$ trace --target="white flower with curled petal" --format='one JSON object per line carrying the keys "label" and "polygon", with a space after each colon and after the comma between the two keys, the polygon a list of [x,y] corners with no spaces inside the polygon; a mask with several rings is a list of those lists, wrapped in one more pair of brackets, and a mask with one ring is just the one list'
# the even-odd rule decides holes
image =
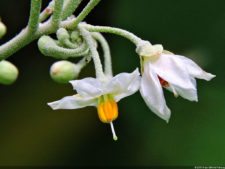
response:
{"label": "white flower with curled petal", "polygon": [[171,110],[167,107],[162,88],[163,87],[174,93],[175,97],[180,96],[191,101],[198,101],[196,82],[195,78],[207,80],[208,81],[216,76],[206,72],[199,67],[196,63],[189,59],[183,56],[173,54],[167,51],[164,51],[162,45],[152,45],[148,42],[143,42],[137,49],[137,53],[141,56],[142,70],[142,76],[140,90],[142,96],[149,108],[157,115],[168,122],[171,114]]}
{"label": "white flower with curled petal", "polygon": [[60,109],[77,109],[82,108],[88,106],[93,106],[97,107],[98,111],[98,115],[100,119],[103,123],[110,123],[112,131],[114,140],[117,140],[112,121],[118,117],[118,111],[117,102],[124,98],[133,94],[139,90],[140,84],[140,74],[137,69],[132,73],[122,73],[110,79],[103,81],[98,80],[100,79],[91,78],[87,78],[80,80],[71,81],[73,88],[77,91],[77,95],[69,96],[65,97],[58,101],[53,102],[48,104],[53,110]]}

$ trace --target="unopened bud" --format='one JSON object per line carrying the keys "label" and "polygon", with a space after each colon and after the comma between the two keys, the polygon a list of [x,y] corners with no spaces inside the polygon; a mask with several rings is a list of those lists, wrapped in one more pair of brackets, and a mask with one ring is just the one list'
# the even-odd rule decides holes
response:
{"label": "unopened bud", "polygon": [[0,21],[0,40],[6,33],[7,29],[5,25],[5,24]]}
{"label": "unopened bud", "polygon": [[53,80],[59,83],[68,83],[68,82],[77,78],[80,72],[80,67],[68,61],[58,61],[51,66],[50,71],[50,75]]}
{"label": "unopened bud", "polygon": [[82,43],[82,39],[79,32],[76,30],[72,32],[71,35],[71,40],[76,43]]}
{"label": "unopened bud", "polygon": [[71,38],[70,37],[70,36],[67,30],[63,28],[61,28],[57,30],[57,37],[59,40],[63,40]]}
{"label": "unopened bud", "polygon": [[11,63],[7,61],[4,60],[0,62],[0,83],[5,85],[9,85],[15,82],[17,78],[19,73],[17,68]]}

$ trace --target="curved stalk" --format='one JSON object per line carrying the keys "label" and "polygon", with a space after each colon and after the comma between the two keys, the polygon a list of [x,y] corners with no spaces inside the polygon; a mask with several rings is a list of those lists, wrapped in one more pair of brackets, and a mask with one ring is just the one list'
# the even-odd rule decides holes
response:
{"label": "curved stalk", "polygon": [[112,65],[111,54],[109,45],[105,38],[99,33],[92,33],[92,35],[100,44],[102,48],[104,55],[104,68],[105,74],[111,76],[111,77],[113,76]]}
{"label": "curved stalk", "polygon": [[89,31],[91,32],[95,32],[108,33],[115,34],[123,37],[129,40],[137,46],[138,46],[139,43],[143,41],[143,40],[132,33],[128,31],[118,28],[109,27],[105,26],[94,26],[87,24],[82,24],[82,28],[83,27]]}
{"label": "curved stalk", "polygon": [[95,45],[94,41],[90,33],[91,32],[89,32],[83,28],[79,27],[81,33],[88,46],[90,50],[91,55],[94,62],[96,73],[96,77],[100,79],[104,79],[105,77],[103,70],[103,68],[101,62],[100,57],[96,48]]}
{"label": "curved stalk", "polygon": [[[59,17],[58,17],[61,12],[56,12],[58,13],[54,15],[53,21],[46,21],[45,23],[41,24],[39,24],[39,26],[36,31],[36,33],[30,34],[28,30],[28,27],[25,28],[16,36],[15,37],[4,44],[0,46],[0,61],[3,60],[12,55],[22,48],[30,43],[36,39],[37,39],[43,35],[46,35],[57,32],[56,31],[59,23],[60,28],[61,27],[73,29],[71,28],[74,27],[74,22],[77,24],[87,16],[89,12],[93,9],[95,5],[98,5],[95,3],[101,0],[92,0],[94,6],[91,7],[90,2],[88,8],[87,7],[84,13],[80,15],[79,20],[80,21],[76,21],[76,19],[66,20],[67,21],[62,21],[58,23]],[[62,0],[59,0],[59,4],[60,8],[57,9],[61,9],[62,4]],[[45,19],[39,17],[39,21],[43,19]],[[55,22],[54,23],[54,24],[51,23]],[[35,0],[37,1],[39,0]]]}
{"label": "curved stalk", "polygon": [[53,58],[60,59],[65,59],[79,57],[83,56],[88,54],[89,50],[86,45],[85,42],[82,45],[75,49],[68,49],[58,46],[54,40],[51,37],[47,36],[43,36],[39,39],[38,44],[39,50],[46,56],[55,57]]}

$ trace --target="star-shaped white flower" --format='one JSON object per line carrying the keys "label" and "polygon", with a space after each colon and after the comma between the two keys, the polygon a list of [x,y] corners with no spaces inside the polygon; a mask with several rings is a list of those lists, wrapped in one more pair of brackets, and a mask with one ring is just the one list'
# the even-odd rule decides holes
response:
{"label": "star-shaped white flower", "polygon": [[173,92],[176,97],[179,95],[182,97],[191,101],[198,101],[196,82],[195,78],[207,80],[208,81],[216,76],[206,72],[199,67],[196,63],[189,59],[183,56],[173,54],[169,52],[164,51],[162,45],[155,45],[153,46],[149,43],[144,42],[137,50],[141,57],[142,61],[142,76],[140,90],[142,96],[144,100],[150,109],[157,115],[168,122],[171,114],[171,110],[167,107],[162,88],[163,87]]}
{"label": "star-shaped white flower", "polygon": [[71,81],[73,88],[77,91],[77,95],[69,96],[65,97],[58,101],[53,102],[48,104],[53,110],[60,109],[77,109],[82,108],[88,106],[93,106],[97,107],[98,111],[98,115],[100,119],[103,123],[110,123],[113,134],[113,138],[117,141],[117,138],[114,130],[112,121],[118,117],[118,111],[117,102],[124,98],[133,94],[139,90],[140,84],[140,74],[137,69],[132,73],[122,73],[110,79],[102,81],[98,79],[92,78],[87,78],[80,80]]}

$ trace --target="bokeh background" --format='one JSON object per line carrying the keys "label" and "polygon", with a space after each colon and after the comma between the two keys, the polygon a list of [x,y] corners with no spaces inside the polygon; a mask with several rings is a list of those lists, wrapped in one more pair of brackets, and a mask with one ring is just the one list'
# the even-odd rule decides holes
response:
{"label": "bokeh background", "polygon": [[[154,115],[147,107],[138,93],[119,102],[120,117],[115,122],[115,127],[119,138],[118,142],[113,142],[109,126],[101,123],[98,119],[95,108],[85,108],[80,110],[64,111],[52,111],[45,103],[56,100],[68,95],[72,95],[73,91],[71,85],[61,85],[52,81],[49,76],[49,67],[56,60],[43,56],[38,50],[36,42],[32,43],[8,59],[18,66],[20,73],[18,81],[13,86],[0,86],[0,165],[63,166],[154,166],[215,165],[225,165],[225,79],[224,75],[225,55],[225,0],[219,0],[214,1],[196,0],[181,1],[177,0],[159,0],[155,1],[149,0],[108,0],[101,2],[91,14],[85,20],[92,24],[114,26],[129,30],[143,38],[149,40],[154,44],[163,44],[165,48],[176,53],[190,57],[206,70],[218,76],[211,82],[198,81],[199,103],[190,102],[181,98],[175,99],[171,93],[165,92],[168,105],[172,111],[172,115],[169,125]],[[29,11],[29,0],[0,0],[0,16],[8,28],[8,33],[0,43],[7,41],[18,33],[27,23]],[[131,72],[140,64],[132,44],[126,40],[112,35],[106,35],[111,45],[114,69],[115,74],[121,72]],[[80,78],[94,76],[92,63],[81,74]],[[85,0],[83,5],[89,1]],[[45,0],[44,4],[50,2]]]}

